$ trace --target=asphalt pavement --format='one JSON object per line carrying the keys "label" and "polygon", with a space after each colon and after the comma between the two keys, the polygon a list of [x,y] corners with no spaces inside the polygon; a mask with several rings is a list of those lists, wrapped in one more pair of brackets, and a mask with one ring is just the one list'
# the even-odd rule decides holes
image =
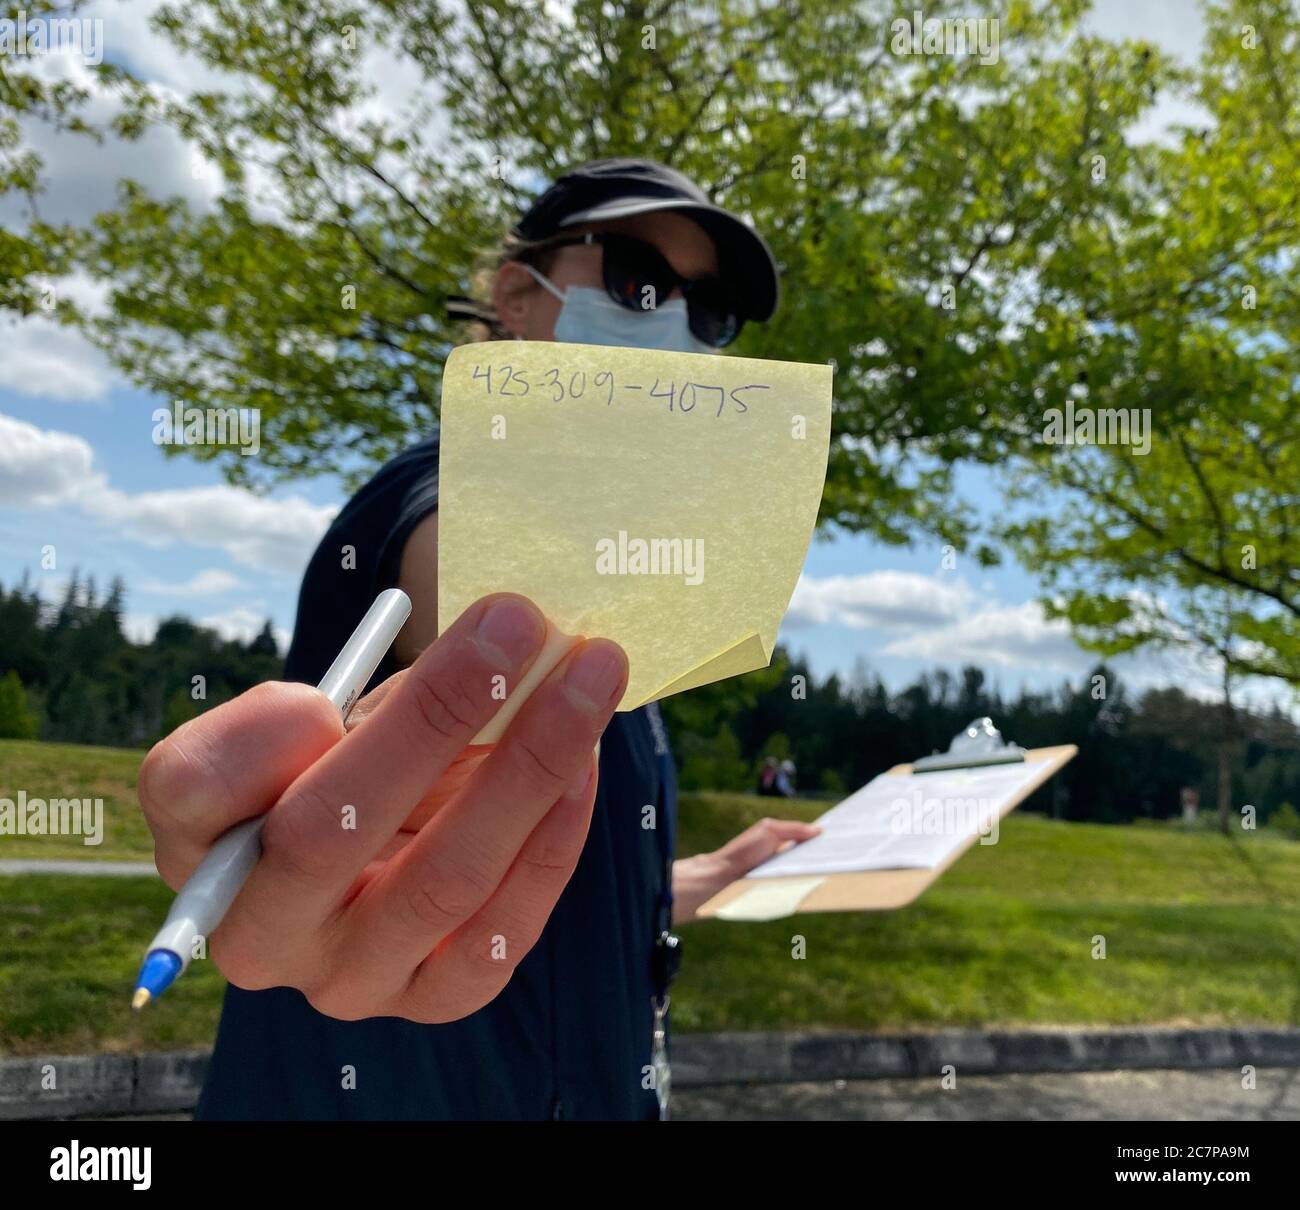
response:
{"label": "asphalt pavement", "polygon": [[938,1079],[883,1079],[693,1087],[673,1091],[673,1118],[680,1121],[845,1120],[875,1121],[892,1120],[966,1121],[993,1120],[1227,1121],[1300,1120],[1300,1068],[1259,1068],[1255,1073],[1255,1088],[1243,1088],[1243,1073],[1235,1069],[1118,1071],[957,1077],[955,1088],[945,1090]]}

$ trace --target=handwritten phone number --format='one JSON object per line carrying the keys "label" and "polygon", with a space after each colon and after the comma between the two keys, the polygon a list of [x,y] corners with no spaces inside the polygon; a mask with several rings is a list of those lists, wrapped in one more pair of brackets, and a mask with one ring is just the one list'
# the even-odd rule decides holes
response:
{"label": "handwritten phone number", "polygon": [[740,397],[742,392],[771,390],[766,384],[748,384],[728,389],[720,385],[688,381],[680,384],[655,378],[653,384],[618,382],[611,371],[600,371],[590,377],[583,371],[574,372],[565,377],[557,367],[532,375],[507,364],[486,366],[476,365],[471,379],[483,382],[488,395],[520,398],[531,395],[556,403],[584,399],[589,389],[597,399],[603,394],[606,406],[613,406],[616,394],[630,402],[638,398],[649,398],[663,401],[667,412],[692,413],[703,403],[711,405],[716,397],[715,417],[721,417],[730,404],[737,415],[749,411],[747,402]]}

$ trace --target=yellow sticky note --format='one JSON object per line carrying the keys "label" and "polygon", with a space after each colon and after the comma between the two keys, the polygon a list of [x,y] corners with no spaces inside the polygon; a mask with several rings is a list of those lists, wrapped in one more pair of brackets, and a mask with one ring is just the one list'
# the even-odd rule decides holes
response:
{"label": "yellow sticky note", "polygon": [[629,657],[629,686],[619,708],[627,711],[654,699],[768,665],[814,529],[826,471],[831,423],[832,373],[830,366],[563,343],[480,342],[455,349],[446,362],[442,386],[439,547],[439,626],[445,629],[475,600],[494,591],[514,591],[530,597],[562,631],[618,641]]}

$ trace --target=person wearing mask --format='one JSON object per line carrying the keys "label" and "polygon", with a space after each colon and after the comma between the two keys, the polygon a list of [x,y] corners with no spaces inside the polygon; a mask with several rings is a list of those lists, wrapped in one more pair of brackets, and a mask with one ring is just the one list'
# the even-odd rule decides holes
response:
{"label": "person wearing mask", "polygon": [[[187,723],[148,754],[138,785],[163,878],[178,889],[216,837],[239,821],[269,810],[260,862],[211,941],[210,954],[229,981],[198,1119],[642,1119],[666,1116],[668,988],[680,953],[676,929],[717,891],[781,849],[816,834],[808,824],[764,819],[714,853],[674,861],[676,786],[668,740],[656,705],[614,714],[626,684],[626,657],[615,643],[596,637],[578,643],[532,694],[493,751],[454,798],[446,790],[454,760],[495,711],[493,678],[516,684],[542,645],[546,621],[526,598],[499,593],[474,604],[439,637],[437,629],[438,434],[386,464],[339,513],[308,565],[283,683],[262,686]],[[607,159],[578,166],[548,187],[511,230],[474,298],[451,299],[449,310],[474,324],[476,338],[545,340],[712,352],[730,344],[745,322],[768,320],[777,306],[778,270],[765,241],[678,171],[645,159]],[[409,621],[346,727],[313,687],[379,591],[400,586],[414,603]],[[339,827],[342,806],[354,807],[355,829]],[[642,827],[644,805],[655,804],[657,827]]]}

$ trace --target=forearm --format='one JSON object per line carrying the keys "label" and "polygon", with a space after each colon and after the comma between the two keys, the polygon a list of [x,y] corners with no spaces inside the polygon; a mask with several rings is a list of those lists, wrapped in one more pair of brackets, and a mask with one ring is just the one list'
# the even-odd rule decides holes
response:
{"label": "forearm", "polygon": [[714,854],[703,854],[692,857],[676,860],[673,864],[672,886],[673,894],[673,906],[672,921],[674,928],[689,923],[696,919],[696,911],[720,889],[718,863]]}

